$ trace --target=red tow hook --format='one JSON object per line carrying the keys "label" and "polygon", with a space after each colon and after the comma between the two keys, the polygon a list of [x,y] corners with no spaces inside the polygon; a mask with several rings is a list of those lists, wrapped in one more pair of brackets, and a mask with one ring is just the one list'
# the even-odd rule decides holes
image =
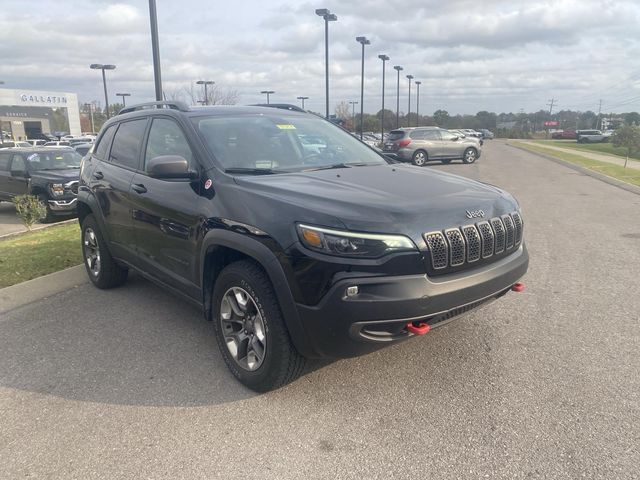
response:
{"label": "red tow hook", "polygon": [[415,335],[424,335],[430,331],[430,327],[428,324],[424,323],[420,323],[416,325],[415,325],[411,322],[406,325],[406,327],[407,331]]}
{"label": "red tow hook", "polygon": [[517,282],[512,286],[511,290],[515,292],[523,292],[525,289],[526,288],[524,283]]}

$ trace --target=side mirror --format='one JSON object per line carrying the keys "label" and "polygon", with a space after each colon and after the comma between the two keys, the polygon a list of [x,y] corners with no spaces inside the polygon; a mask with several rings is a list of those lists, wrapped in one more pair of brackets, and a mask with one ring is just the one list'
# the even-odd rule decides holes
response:
{"label": "side mirror", "polygon": [[146,170],[149,176],[153,178],[164,179],[194,179],[198,177],[197,173],[189,169],[189,163],[184,157],[177,155],[166,155],[154,157],[148,161],[146,168]]}

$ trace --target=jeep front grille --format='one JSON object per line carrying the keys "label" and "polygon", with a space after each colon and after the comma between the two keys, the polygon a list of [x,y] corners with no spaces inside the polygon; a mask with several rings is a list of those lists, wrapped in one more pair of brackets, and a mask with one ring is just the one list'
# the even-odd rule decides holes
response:
{"label": "jeep front grille", "polygon": [[423,237],[426,243],[428,253],[427,257],[429,269],[437,273],[459,270],[475,263],[484,263],[495,260],[512,252],[522,242],[523,234],[523,222],[521,216],[517,211],[512,213],[474,224],[451,228],[440,231],[425,233]]}

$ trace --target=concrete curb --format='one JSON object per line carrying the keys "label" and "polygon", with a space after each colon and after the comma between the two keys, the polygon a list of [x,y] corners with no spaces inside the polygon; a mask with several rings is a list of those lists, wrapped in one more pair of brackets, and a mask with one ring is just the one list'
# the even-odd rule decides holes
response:
{"label": "concrete curb", "polygon": [[508,146],[536,155],[572,169],[579,172],[597,179],[614,186],[635,194],[640,196],[640,187],[630,184],[609,176],[602,174],[581,166],[546,154],[537,152],[529,149],[506,142]]}
{"label": "concrete curb", "polygon": [[83,264],[43,276],[1,289],[0,290],[0,314],[13,310],[22,306],[33,302],[82,285],[89,281]]}
{"label": "concrete curb", "polygon": [[[43,224],[31,229],[31,233],[49,228],[74,222],[78,222],[77,218],[67,220],[49,224]],[[8,233],[0,236],[0,240],[25,234],[30,233],[30,230],[22,230],[24,231],[14,232]]]}

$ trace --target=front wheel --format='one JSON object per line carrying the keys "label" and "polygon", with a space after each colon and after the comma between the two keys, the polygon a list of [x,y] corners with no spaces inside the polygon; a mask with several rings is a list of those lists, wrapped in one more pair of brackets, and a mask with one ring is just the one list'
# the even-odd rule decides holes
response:
{"label": "front wheel", "polygon": [[93,215],[88,215],[82,223],[82,251],[86,270],[90,280],[97,287],[101,289],[113,288],[122,284],[126,281],[128,274],[128,270],[118,265],[111,256],[101,232]]}
{"label": "front wheel", "polygon": [[477,153],[476,149],[472,148],[467,148],[464,153],[463,158],[463,162],[467,164],[470,164],[475,162],[477,158]]}
{"label": "front wheel", "polygon": [[213,291],[212,306],[213,323],[219,348],[230,371],[240,382],[254,391],[263,392],[278,388],[298,378],[303,370],[306,361],[293,346],[271,283],[264,271],[254,262],[246,260],[230,264],[219,274]]}
{"label": "front wheel", "polygon": [[422,150],[418,150],[413,154],[412,161],[414,165],[419,166],[421,167],[425,165],[428,159],[427,153],[426,152]]}

